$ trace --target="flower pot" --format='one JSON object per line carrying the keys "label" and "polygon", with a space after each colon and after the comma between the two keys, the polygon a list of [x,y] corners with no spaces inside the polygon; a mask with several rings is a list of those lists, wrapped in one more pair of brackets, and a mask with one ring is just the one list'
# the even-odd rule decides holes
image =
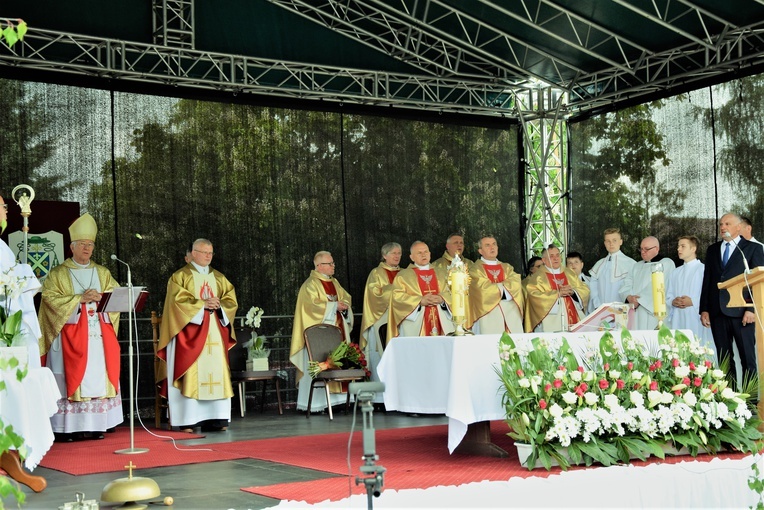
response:
{"label": "flower pot", "polygon": [[247,371],[265,371],[269,370],[269,358],[254,358],[256,359],[247,360]]}
{"label": "flower pot", "polygon": [[[530,456],[532,452],[532,448],[530,444],[515,442],[515,446],[517,450],[519,461],[522,466],[527,467],[527,460]],[[689,455],[689,451],[684,447],[677,449],[674,444],[669,442],[661,445],[661,448],[667,456],[672,456]],[[565,448],[562,452],[563,455],[572,466],[574,464],[567,455],[567,449]],[[553,457],[551,460],[551,466],[559,466],[559,464]],[[543,468],[543,465],[537,460],[534,469],[539,468]],[[632,459],[637,458],[636,456],[631,456]]]}

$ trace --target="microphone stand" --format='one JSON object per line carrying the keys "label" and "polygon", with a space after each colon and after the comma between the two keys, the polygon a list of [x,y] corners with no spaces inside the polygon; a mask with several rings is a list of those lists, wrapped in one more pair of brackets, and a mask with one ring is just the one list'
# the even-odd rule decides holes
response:
{"label": "microphone stand", "polygon": [[130,441],[130,448],[117,450],[114,453],[121,454],[130,454],[145,453],[150,450],[147,448],[135,448],[134,443],[134,410],[135,406],[134,393],[134,384],[133,363],[134,355],[133,348],[134,290],[132,282],[131,271],[129,264],[112,255],[112,259],[124,264],[127,268],[128,308],[128,328],[129,332],[128,339],[129,382],[129,399],[130,411],[129,415]]}

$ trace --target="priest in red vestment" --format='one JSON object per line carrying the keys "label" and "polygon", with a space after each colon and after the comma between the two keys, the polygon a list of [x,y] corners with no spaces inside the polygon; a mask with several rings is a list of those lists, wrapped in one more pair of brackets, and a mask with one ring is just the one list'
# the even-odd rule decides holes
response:
{"label": "priest in red vestment", "polygon": [[562,259],[559,248],[551,244],[542,254],[543,266],[531,278],[526,287],[527,291],[525,321],[525,332],[553,332],[566,331],[585,317],[584,313],[589,297],[589,287],[577,277],[575,273],[562,265]]}

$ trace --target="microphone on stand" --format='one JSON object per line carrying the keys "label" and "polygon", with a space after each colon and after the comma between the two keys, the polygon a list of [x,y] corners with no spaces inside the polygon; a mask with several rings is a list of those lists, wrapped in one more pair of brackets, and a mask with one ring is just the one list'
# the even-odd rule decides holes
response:
{"label": "microphone on stand", "polygon": [[724,232],[723,237],[727,242],[731,242],[740,253],[743,259],[745,270],[744,272],[746,275],[751,273],[749,266],[748,261],[743,251],[739,248],[738,243],[734,242],[730,233],[728,232]]}

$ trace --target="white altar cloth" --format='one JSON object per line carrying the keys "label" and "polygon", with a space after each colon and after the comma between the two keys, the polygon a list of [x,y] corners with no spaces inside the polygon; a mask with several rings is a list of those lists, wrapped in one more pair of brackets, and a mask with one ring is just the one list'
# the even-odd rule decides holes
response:
{"label": "white altar cloth", "polygon": [[57,411],[57,402],[61,397],[54,375],[47,367],[37,368],[30,368],[26,376],[20,383],[15,377],[15,370],[0,372],[0,376],[5,381],[6,389],[0,392],[0,415],[5,426],[12,425],[15,432],[24,438],[27,449],[27,456],[24,462],[24,466],[31,471],[36,467],[53,444],[54,438],[50,419]]}
{"label": "white altar cloth", "polygon": [[[410,413],[435,414],[445,414],[449,419],[448,449],[451,454],[463,439],[469,424],[478,422],[504,419],[506,415],[502,404],[503,388],[497,372],[499,368],[498,344],[501,335],[494,335],[422,337],[396,337],[387,345],[377,369],[380,380],[385,383],[384,401],[386,409]],[[549,341],[565,337],[577,355],[591,348],[597,348],[603,332],[534,333],[510,335],[517,346],[530,345],[531,339],[540,337]],[[657,345],[657,331],[631,331],[631,335],[637,341]],[[620,343],[620,331],[614,331],[612,336]]]}

